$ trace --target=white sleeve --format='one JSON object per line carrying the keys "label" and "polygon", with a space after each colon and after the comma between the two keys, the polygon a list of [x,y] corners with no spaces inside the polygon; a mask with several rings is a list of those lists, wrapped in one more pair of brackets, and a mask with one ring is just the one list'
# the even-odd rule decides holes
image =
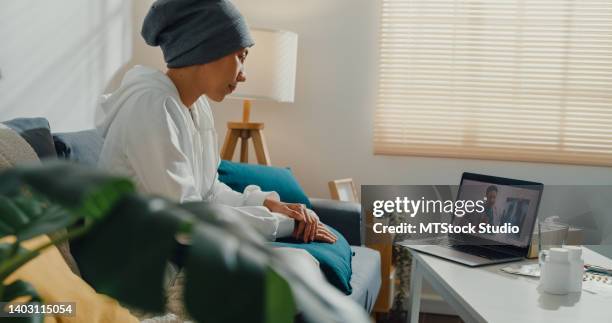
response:
{"label": "white sleeve", "polygon": [[279,195],[275,192],[263,192],[257,185],[248,185],[242,193],[235,191],[224,183],[219,181],[217,177],[213,186],[212,200],[219,203],[234,206],[262,206],[265,199],[269,197],[280,201]]}
{"label": "white sleeve", "polygon": [[226,216],[235,215],[227,219],[235,219],[241,223],[245,223],[250,227],[259,232],[266,240],[273,241],[278,238],[290,236],[293,230],[294,221],[291,219],[281,214],[271,212],[266,208],[262,206],[232,207],[219,204],[219,209],[222,210],[227,207],[227,211]]}
{"label": "white sleeve", "polygon": [[198,201],[202,199],[194,181],[193,169],[181,146],[180,128],[183,127],[180,112],[173,106],[171,101],[155,95],[145,95],[136,102],[140,107],[133,109],[129,118],[134,121],[126,131],[124,140],[126,157],[132,165],[138,181],[143,185],[147,192],[165,197],[178,202],[193,201]]}
{"label": "white sleeve", "polygon": [[[294,220],[282,214],[269,211],[266,207],[262,206],[265,199],[270,197],[276,200],[280,200],[279,195],[275,192],[263,192],[257,185],[250,185],[245,188],[243,194],[235,191],[225,184],[216,179],[213,188],[213,192],[211,201],[221,204],[233,206],[240,210],[259,218],[266,218],[264,219],[275,218],[276,230],[272,231],[265,231],[259,230],[267,239],[272,240],[278,238],[291,236],[294,228]],[[253,227],[258,228],[257,219],[251,222]]]}
{"label": "white sleeve", "polygon": [[269,211],[266,207],[260,206],[245,206],[243,207],[235,207],[233,208],[242,214],[241,219],[247,222],[253,228],[263,235],[268,240],[273,241],[278,238],[287,237],[291,236],[294,228],[294,220],[282,214]]}

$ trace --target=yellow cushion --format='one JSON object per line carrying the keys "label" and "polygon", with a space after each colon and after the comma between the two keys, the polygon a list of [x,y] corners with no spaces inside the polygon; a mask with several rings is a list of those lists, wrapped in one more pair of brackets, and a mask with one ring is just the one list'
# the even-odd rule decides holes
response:
{"label": "yellow cushion", "polygon": [[[76,302],[76,315],[72,317],[66,316],[45,317],[45,323],[55,322],[60,323],[74,323],[78,322],[97,323],[118,322],[135,323],[139,322],[136,317],[132,316],[129,311],[121,306],[116,300],[101,294],[96,293],[87,283],[73,273],[67,265],[56,247],[52,246],[7,278],[6,283],[10,283],[18,279],[25,281],[33,285],[45,303],[56,302]],[[32,249],[50,241],[47,236],[40,236],[24,243],[25,248]],[[0,242],[9,242],[10,238],[5,238]]]}

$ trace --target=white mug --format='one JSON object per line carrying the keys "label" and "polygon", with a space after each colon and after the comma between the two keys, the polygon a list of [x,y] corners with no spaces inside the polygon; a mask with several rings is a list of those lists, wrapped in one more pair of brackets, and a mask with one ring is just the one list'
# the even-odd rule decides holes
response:
{"label": "white mug", "polygon": [[584,262],[582,258],[582,248],[577,246],[563,246],[564,249],[568,250],[568,255],[570,267],[569,292],[581,292],[582,288],[582,283],[584,272]]}
{"label": "white mug", "polygon": [[570,272],[570,264],[568,256],[568,250],[561,248],[550,248],[552,249],[540,251],[539,256],[539,261],[541,270],[540,281],[540,285],[543,291],[552,294],[561,295],[568,294],[569,290]]}

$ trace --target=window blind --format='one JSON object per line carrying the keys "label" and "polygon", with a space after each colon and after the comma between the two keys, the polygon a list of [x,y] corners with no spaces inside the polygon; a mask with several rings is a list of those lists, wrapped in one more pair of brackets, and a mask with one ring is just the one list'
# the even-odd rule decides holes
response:
{"label": "window blind", "polygon": [[374,122],[374,154],[408,155],[509,160],[612,166],[612,0],[456,0],[383,0],[380,37],[379,90]]}

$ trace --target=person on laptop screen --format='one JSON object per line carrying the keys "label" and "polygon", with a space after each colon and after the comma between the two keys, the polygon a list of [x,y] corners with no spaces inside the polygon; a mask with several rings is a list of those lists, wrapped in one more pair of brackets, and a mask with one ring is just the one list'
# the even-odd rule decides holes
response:
{"label": "person on laptop screen", "polygon": [[495,204],[498,191],[497,185],[489,185],[486,190],[486,199],[487,197],[485,208],[485,217],[482,222],[494,225],[498,225],[499,223],[498,218],[498,214],[497,209]]}

